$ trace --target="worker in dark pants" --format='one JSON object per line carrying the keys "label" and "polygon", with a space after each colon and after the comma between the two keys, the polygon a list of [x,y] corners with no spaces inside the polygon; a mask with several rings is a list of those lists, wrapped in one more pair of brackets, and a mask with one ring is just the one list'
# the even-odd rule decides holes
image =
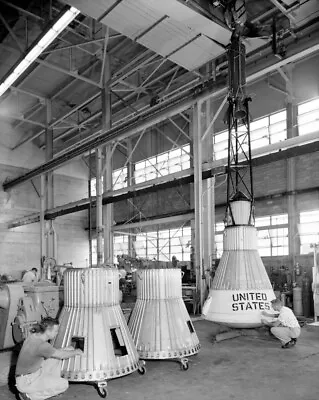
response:
{"label": "worker in dark pants", "polygon": [[262,315],[266,317],[273,317],[270,321],[263,318],[261,320],[263,324],[271,327],[270,331],[274,336],[280,340],[283,348],[289,348],[295,345],[297,341],[297,339],[300,335],[301,331],[299,323],[293,312],[290,308],[283,306],[283,305],[280,299],[274,299],[271,303],[273,310],[278,314],[274,314],[263,311]]}
{"label": "worker in dark pants", "polygon": [[58,319],[44,318],[41,323],[36,326],[33,333],[28,336],[24,342],[17,361],[16,370],[16,386],[19,392],[20,399],[43,400],[57,395],[66,391],[68,387],[68,380],[61,377],[61,360],[83,355],[81,350],[70,347],[62,349],[55,349],[48,341],[54,339],[58,333],[59,323]]}

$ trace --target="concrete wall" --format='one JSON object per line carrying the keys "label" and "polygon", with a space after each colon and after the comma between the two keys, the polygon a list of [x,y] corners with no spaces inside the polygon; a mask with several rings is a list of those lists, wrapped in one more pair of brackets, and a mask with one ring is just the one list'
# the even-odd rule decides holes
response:
{"label": "concrete wall", "polygon": [[[39,212],[40,208],[40,180],[37,178],[16,187],[7,192],[3,192],[2,185],[4,181],[21,175],[29,169],[37,166],[44,162],[44,153],[31,143],[22,146],[16,150],[10,150],[24,137],[18,129],[13,129],[9,123],[0,120],[0,274],[5,273],[20,279],[22,271],[33,266],[40,267],[40,223],[27,225],[12,229],[8,229],[8,223],[22,217]],[[81,212],[72,215],[57,218],[54,222],[54,226],[57,236],[57,262],[61,264],[71,262],[75,265],[81,267],[87,266],[88,250],[88,235],[85,229],[87,222],[87,212]],[[76,160],[55,171],[54,176],[54,188],[55,206],[78,200],[87,196],[87,182],[88,176],[87,169],[82,161]]]}

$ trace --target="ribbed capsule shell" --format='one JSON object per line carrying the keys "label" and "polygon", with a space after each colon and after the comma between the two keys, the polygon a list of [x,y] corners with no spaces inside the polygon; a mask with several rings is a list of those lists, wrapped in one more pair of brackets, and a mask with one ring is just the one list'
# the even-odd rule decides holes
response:
{"label": "ribbed capsule shell", "polygon": [[[270,302],[275,296],[269,278],[257,249],[257,231],[254,226],[246,225],[240,226],[229,226],[225,228],[224,235],[224,250],[208,297],[203,307],[202,314],[208,320],[229,326],[239,328],[248,328],[261,326],[261,312],[265,310],[270,310]],[[250,204],[247,202],[240,202],[242,203],[238,209],[238,213],[244,211],[243,214],[248,215],[247,210],[241,210],[243,204]]]}
{"label": "ribbed capsule shell", "polygon": [[[117,269],[105,268],[88,268],[86,269],[68,269],[64,275],[64,293],[65,303],[60,318],[60,328],[54,344],[56,348],[70,347],[75,338],[84,338],[84,354],[62,361],[62,376],[71,381],[87,381],[97,382],[115,378],[137,371],[139,357],[129,331],[122,311],[119,304],[119,278]],[[121,346],[124,355],[115,355],[114,340],[118,342],[116,347]]]}
{"label": "ribbed capsule shell", "polygon": [[158,268],[156,269],[143,269],[138,271],[137,276],[137,300],[129,321],[129,327],[139,354],[142,359],[161,359],[178,358],[195,354],[199,351],[200,347],[199,341],[196,333],[182,298],[181,275],[180,269],[174,268],[169,269]]}
{"label": "ribbed capsule shell", "polygon": [[248,224],[250,216],[251,211],[250,207],[250,203],[246,200],[240,200],[236,201],[230,202],[230,207],[232,211],[232,214],[234,218],[236,226],[237,225]]}

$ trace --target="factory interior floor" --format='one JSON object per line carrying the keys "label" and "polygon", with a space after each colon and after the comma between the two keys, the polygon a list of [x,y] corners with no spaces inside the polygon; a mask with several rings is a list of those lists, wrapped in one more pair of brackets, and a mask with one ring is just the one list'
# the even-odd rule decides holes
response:
{"label": "factory interior floor", "polygon": [[[147,361],[147,371],[145,375],[135,373],[108,383],[108,398],[116,400],[210,400],[227,400],[231,399],[242,400],[295,400],[299,399],[310,400],[317,400],[319,391],[319,331],[311,331],[307,328],[302,328],[302,334],[295,347],[288,349],[281,349],[279,342],[267,336],[242,336],[232,339],[214,343],[212,339],[217,332],[218,327],[210,322],[199,320],[194,325],[202,345],[200,353],[196,356],[190,357],[189,371],[181,371],[179,364],[172,361]],[[58,397],[59,400],[76,399],[85,399],[96,400],[100,398],[94,387],[82,384],[71,384],[68,391]],[[0,400],[16,399],[8,385],[3,385],[0,391]],[[5,354],[0,352],[0,369],[1,367],[1,357],[4,361]]]}

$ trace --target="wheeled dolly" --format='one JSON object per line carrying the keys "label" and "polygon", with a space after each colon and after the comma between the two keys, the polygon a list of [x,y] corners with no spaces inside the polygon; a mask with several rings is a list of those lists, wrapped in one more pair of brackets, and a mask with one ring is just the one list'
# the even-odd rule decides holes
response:
{"label": "wheeled dolly", "polygon": [[[95,383],[96,388],[98,393],[101,398],[106,398],[108,394],[107,385],[107,380],[103,380],[105,381],[99,381]],[[144,375],[146,372],[146,364],[144,360],[139,360],[138,364],[138,368],[137,370],[139,374]]]}
{"label": "wheeled dolly", "polygon": [[183,358],[178,359],[178,360],[180,363],[181,370],[185,371],[189,369],[189,362],[188,358],[183,357]]}
{"label": "wheeled dolly", "polygon": [[146,362],[143,360],[139,360],[138,366],[138,370],[137,370],[140,375],[144,375],[146,372]]}
{"label": "wheeled dolly", "polygon": [[106,398],[108,394],[107,387],[107,381],[101,381],[96,383],[96,388],[98,393],[100,397],[105,398]]}

